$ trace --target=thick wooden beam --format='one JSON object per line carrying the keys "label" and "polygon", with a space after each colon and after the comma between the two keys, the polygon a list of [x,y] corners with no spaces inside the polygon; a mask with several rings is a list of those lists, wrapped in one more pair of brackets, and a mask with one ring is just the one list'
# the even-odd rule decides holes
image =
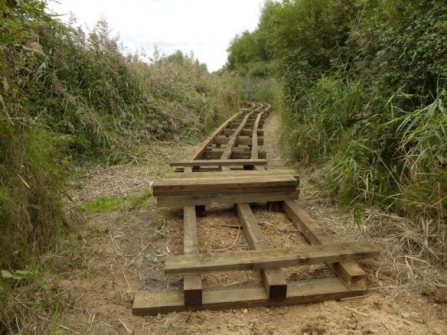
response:
{"label": "thick wooden beam", "polygon": [[[236,140],[236,144],[239,145],[251,145],[252,143],[252,137],[246,136],[239,136]],[[220,145],[224,144],[228,144],[230,139],[231,138],[223,136],[219,136],[215,138],[214,143],[215,144]],[[263,145],[264,141],[263,137],[257,137],[257,141],[258,145]]]}
{"label": "thick wooden beam", "polygon": [[257,159],[259,150],[258,145],[259,144],[258,141],[257,130],[261,121],[261,116],[262,118],[263,113],[259,113],[257,117],[254,125],[254,129],[252,137],[252,141],[251,156],[253,159]]}
{"label": "thick wooden beam", "polygon": [[[196,218],[195,207],[191,206],[186,206],[188,207],[184,207],[184,254],[199,254],[199,248],[197,230],[197,225]],[[186,275],[184,278],[184,302],[185,306],[198,306],[202,305],[202,282],[200,274],[194,274],[192,275]]]}
{"label": "thick wooden beam", "polygon": [[[251,249],[258,250],[269,249],[269,246],[249,205],[247,204],[237,204],[236,207],[239,219],[241,223],[247,242]],[[287,295],[287,283],[282,273],[282,269],[268,269],[264,270],[261,270],[261,276],[263,284],[269,299],[285,299]]]}
{"label": "thick wooden beam", "polygon": [[378,249],[365,242],[350,242],[352,243],[328,244],[324,244],[312,246],[304,246],[292,248],[280,249],[254,250],[213,254],[183,255],[173,256],[169,255],[165,257],[164,271],[165,275],[179,275],[227,271],[256,270],[293,266],[317,264],[327,262],[352,261],[378,257],[380,253]]}
{"label": "thick wooden beam", "polygon": [[276,170],[248,171],[243,171],[215,172],[185,172],[181,174],[177,173],[167,173],[163,178],[163,180],[172,179],[204,179],[227,178],[244,178],[248,176],[253,177],[284,176],[292,176],[299,181],[299,176],[295,170],[291,169],[274,169]]}
{"label": "thick wooden beam", "polygon": [[[234,133],[235,130],[234,129],[226,128],[221,133],[221,135],[230,136]],[[240,135],[245,136],[252,136],[252,133],[254,133],[250,130],[242,130],[240,134]],[[257,131],[257,135],[261,137],[264,136],[264,132],[262,129],[258,129]]]}
{"label": "thick wooden beam", "polygon": [[181,196],[157,196],[157,207],[173,207],[196,206],[214,204],[225,204],[248,203],[278,201],[293,200],[298,199],[299,192],[293,188],[293,190],[274,191],[268,190],[264,192],[247,192],[239,189],[232,190],[230,194],[219,194],[213,191],[209,194],[200,194]]}
{"label": "thick wooden beam", "polygon": [[200,306],[192,306],[186,307],[184,304],[183,294],[182,290],[154,292],[148,291],[136,292],[132,309],[132,313],[137,316],[152,315],[157,315],[160,313],[165,313],[187,311],[216,310],[257,307],[281,306],[319,302],[327,300],[337,300],[364,295],[365,291],[358,289],[347,289],[345,285],[337,278],[329,278],[325,279],[315,279],[290,283],[288,287],[288,294],[286,299],[282,300],[269,300],[262,284],[249,285],[233,287],[217,288],[203,288],[203,304]]}
{"label": "thick wooden beam", "polygon": [[[199,158],[202,159],[218,159],[222,156],[223,150],[217,150],[213,149],[212,151],[205,151],[201,157]],[[251,159],[251,152],[237,152],[233,151],[231,155],[230,159]],[[264,151],[259,151],[258,155],[258,159],[266,159],[268,154]]]}
{"label": "thick wooden beam", "polygon": [[208,137],[191,156],[191,160],[194,160],[200,158],[203,153],[208,145],[212,143],[215,137],[219,135],[232,121],[243,115],[243,111],[233,115],[233,116],[225,122],[212,133],[211,133]]}
{"label": "thick wooden beam", "polygon": [[[317,245],[322,244],[332,244],[334,242],[314,220],[309,215],[306,211],[305,211],[293,201],[284,201],[283,205],[283,209],[293,223],[297,225],[301,232],[311,244]],[[344,262],[338,263],[328,264],[332,269],[345,283],[350,288],[366,288],[366,274],[355,262]]]}
{"label": "thick wooden beam", "polygon": [[214,190],[219,191],[229,189],[239,189],[250,190],[255,193],[257,191],[253,189],[261,188],[263,189],[271,187],[281,187],[292,186],[297,187],[298,182],[293,176],[268,176],[264,177],[260,176],[249,176],[234,178],[228,178],[216,177],[215,179],[203,178],[192,178],[182,179],[180,174],[178,179],[168,179],[154,182],[153,187],[153,195],[155,196],[162,195],[164,191],[169,193],[185,191],[201,191]]}
{"label": "thick wooden beam", "polygon": [[[202,190],[192,189],[157,190],[154,195],[159,201],[163,202],[165,198],[173,197],[179,200],[186,198],[197,199],[201,199],[202,196],[212,197],[212,199],[216,199],[230,196],[237,196],[245,194],[255,194],[262,195],[263,198],[267,199],[270,191],[273,194],[280,192],[284,193],[297,192],[296,186],[277,186],[257,187],[251,188],[242,186],[237,188],[213,188],[211,184],[210,187]],[[263,202],[268,202],[271,200],[266,200]],[[196,204],[195,206],[200,206],[200,204]]]}
{"label": "thick wooden beam", "polygon": [[169,164],[171,167],[182,166],[221,166],[242,165],[266,165],[267,163],[266,159],[224,159],[220,160],[193,160],[173,162]]}
{"label": "thick wooden beam", "polygon": [[230,158],[234,147],[236,144],[236,140],[238,136],[239,136],[242,129],[244,129],[244,125],[246,124],[248,119],[252,113],[248,113],[244,118],[240,125],[237,128],[234,132],[229,138],[229,141],[224,150],[221,157],[219,158],[222,160],[226,160]]}

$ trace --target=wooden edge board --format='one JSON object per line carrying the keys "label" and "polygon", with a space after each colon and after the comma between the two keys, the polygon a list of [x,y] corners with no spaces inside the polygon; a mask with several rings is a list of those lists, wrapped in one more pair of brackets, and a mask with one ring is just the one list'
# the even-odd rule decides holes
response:
{"label": "wooden edge board", "polygon": [[[301,232],[310,243],[314,245],[335,243],[314,220],[297,204],[293,201],[283,201],[283,209],[291,221],[299,228]],[[362,288],[366,287],[366,273],[354,262],[344,262],[338,263],[328,264],[331,268],[345,283],[349,288]]]}
{"label": "wooden edge board", "polygon": [[133,314],[139,316],[164,314],[165,313],[188,311],[217,310],[241,308],[283,306],[319,302],[329,300],[338,300],[365,295],[365,290],[361,289],[349,289],[337,278],[327,278],[323,279],[314,279],[289,283],[287,297],[282,300],[269,300],[262,284],[258,284],[242,286],[218,288],[203,288],[203,304],[200,306],[184,306],[183,290],[158,291],[160,292],[142,291],[136,292],[134,299],[132,310]]}
{"label": "wooden edge board", "polygon": [[308,265],[328,262],[351,261],[355,261],[370,258],[377,258],[380,253],[378,249],[366,242],[349,242],[351,243],[324,244],[309,246],[303,246],[291,248],[255,250],[210,254],[169,255],[165,257],[164,270],[165,275],[179,275],[227,271],[254,270],[268,269],[293,266]]}
{"label": "wooden edge board", "polygon": [[219,166],[242,165],[267,165],[267,159],[225,159],[221,160],[217,159],[215,160],[193,160],[185,161],[171,162],[170,165],[171,167],[182,166]]}
{"label": "wooden edge board", "polygon": [[[207,151],[203,152],[203,155],[199,158],[203,160],[214,159],[220,159],[221,156],[223,151],[221,150],[215,150],[211,151]],[[233,150],[232,155],[231,153],[230,159],[244,159],[248,160],[251,159],[251,152],[237,152]],[[267,153],[264,151],[259,151],[258,154],[258,159],[267,159]]]}
{"label": "wooden edge board", "polygon": [[223,172],[225,171],[202,172],[188,172],[180,173],[176,172],[168,173],[164,176],[162,180],[173,179],[204,179],[227,178],[243,178],[250,177],[285,176],[291,176],[299,181],[299,176],[295,170],[289,169],[280,169],[272,170],[253,170],[235,171],[231,171]]}
{"label": "wooden edge board", "polygon": [[244,130],[245,124],[246,124],[248,119],[254,112],[251,112],[246,115],[241,123],[237,128],[235,132],[229,137],[229,141],[224,150],[221,157],[219,158],[222,160],[226,160],[230,158],[231,154],[232,151],[236,144],[236,140],[240,133],[243,128]]}
{"label": "wooden edge board", "polygon": [[202,144],[191,156],[191,160],[193,160],[199,158],[202,154],[205,149],[214,139],[217,136],[226,128],[229,123],[238,117],[239,117],[244,114],[242,113],[244,112],[238,112],[227,120],[212,133],[210,134],[206,140],[202,142]]}
{"label": "wooden edge board", "polygon": [[293,176],[255,176],[257,177],[248,176],[240,178],[230,178],[232,177],[219,178],[217,174],[214,179],[202,179],[198,178],[194,179],[190,178],[186,179],[179,178],[156,181],[153,184],[153,194],[155,197],[158,191],[171,191],[194,190],[202,191],[211,189],[214,190],[243,188],[247,190],[251,189],[260,188],[291,186],[298,187],[298,182]]}
{"label": "wooden edge board", "polygon": [[257,130],[259,127],[261,120],[262,115],[263,117],[264,112],[261,112],[257,117],[254,125],[252,137],[252,141],[251,156],[252,158],[257,159],[258,157],[259,148],[258,145],[263,145],[259,143],[257,134]]}
{"label": "wooden edge board", "polygon": [[200,194],[192,196],[167,196],[157,197],[157,207],[176,207],[193,206],[215,204],[225,204],[248,203],[262,202],[279,201],[292,200],[297,199],[299,195],[299,191],[295,190],[296,191],[290,191],[268,192],[258,193],[248,192],[240,194],[221,194],[217,193],[200,195]]}
{"label": "wooden edge board", "polygon": [[[239,220],[243,228],[243,231],[250,248],[256,250],[269,249],[269,246],[249,205],[247,204],[237,204],[236,208]],[[269,299],[285,299],[287,295],[287,283],[284,277],[281,269],[266,269],[261,271],[261,279]]]}
{"label": "wooden edge board", "polygon": [[[239,136],[236,140],[236,144],[239,145],[252,145],[253,141],[252,137],[248,136]],[[217,136],[213,142],[213,144],[221,145],[224,144],[228,144],[229,140],[229,137],[223,136]],[[264,141],[263,137],[257,137],[256,142],[257,140],[258,145],[263,145]],[[255,136],[255,134],[252,135]]]}
{"label": "wooden edge board", "polygon": [[297,192],[297,186],[295,185],[278,186],[272,185],[268,185],[265,187],[250,187],[250,185],[246,186],[242,185],[236,188],[228,188],[209,185],[209,187],[204,187],[201,190],[200,187],[184,188],[177,188],[161,190],[157,189],[153,189],[153,196],[158,198],[169,197],[173,197],[178,199],[188,197],[196,199],[200,199],[204,196],[220,197],[224,197],[242,195],[247,193],[268,194],[271,192]]}

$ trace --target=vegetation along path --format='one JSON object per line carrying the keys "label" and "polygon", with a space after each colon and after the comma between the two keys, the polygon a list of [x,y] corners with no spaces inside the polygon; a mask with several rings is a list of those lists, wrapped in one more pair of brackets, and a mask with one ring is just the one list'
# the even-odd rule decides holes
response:
{"label": "vegetation along path", "polygon": [[[265,0],[256,30],[235,36],[228,48],[228,62],[213,74],[191,54],[162,55],[158,49],[152,57],[125,49],[102,17],[90,30],[78,25],[74,16],[65,25],[47,7],[47,0],[0,0],[0,267],[0,334],[413,334],[447,334],[447,224],[447,126],[446,98],[447,94],[447,4],[445,0],[394,1],[294,0]],[[230,158],[233,153],[246,160],[247,151],[237,151],[251,140],[219,137],[220,145],[229,144],[235,152],[213,145],[207,148],[192,146],[237,112],[243,100],[268,102],[276,110],[265,120],[263,142],[248,150],[259,159],[250,168],[263,168],[265,152],[269,171],[294,168],[300,177],[300,197],[296,202],[323,230],[327,238],[341,244],[370,245],[381,250],[379,259],[358,261],[366,273],[366,295],[358,298],[290,306],[229,308],[223,311],[179,311],[151,316],[132,315],[136,292],[180,291],[189,284],[180,277],[164,276],[164,263],[184,253],[183,208],[157,207],[152,187],[172,173],[169,163],[182,161],[203,149],[205,155]],[[244,240],[245,231],[232,206],[224,203],[207,207],[206,217],[196,218],[199,253],[223,253],[249,250],[253,245]],[[306,240],[284,214],[276,212],[276,205],[259,200],[250,208],[267,245],[276,249],[305,246]],[[223,291],[242,285],[259,285],[258,271],[226,271],[201,275],[203,287],[223,287]],[[319,264],[285,267],[282,274],[286,282],[334,279],[333,271]],[[249,210],[238,206],[241,218]]]}

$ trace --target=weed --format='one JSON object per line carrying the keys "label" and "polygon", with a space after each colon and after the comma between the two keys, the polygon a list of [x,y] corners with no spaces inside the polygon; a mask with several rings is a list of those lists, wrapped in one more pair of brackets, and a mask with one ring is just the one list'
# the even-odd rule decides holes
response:
{"label": "weed", "polygon": [[101,197],[85,203],[81,205],[82,209],[91,213],[101,213],[119,209],[124,207],[128,200],[124,197]]}
{"label": "weed", "polygon": [[130,210],[143,207],[148,204],[148,200],[152,198],[152,190],[146,190],[137,195],[118,197],[108,197],[110,196],[100,197],[82,204],[80,208],[91,213],[102,213],[115,210],[124,209]]}
{"label": "weed", "polygon": [[169,221],[167,219],[163,218],[152,222],[151,224],[155,227],[155,235],[156,239],[167,239]]}

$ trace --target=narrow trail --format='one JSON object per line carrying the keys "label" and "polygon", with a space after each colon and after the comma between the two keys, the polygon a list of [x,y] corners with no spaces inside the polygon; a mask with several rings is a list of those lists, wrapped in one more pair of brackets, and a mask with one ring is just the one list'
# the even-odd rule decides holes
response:
{"label": "narrow trail", "polygon": [[[447,334],[447,316],[445,288],[431,291],[438,279],[445,277],[445,273],[424,268],[413,274],[404,266],[397,262],[402,252],[391,237],[382,235],[379,230],[390,226],[395,219],[372,211],[365,219],[365,228],[360,232],[353,223],[351,216],[320,195],[322,170],[301,169],[299,173],[301,177],[301,195],[298,202],[323,228],[336,241],[369,241],[383,249],[383,257],[377,261],[366,261],[361,264],[368,274],[368,291],[365,297],[349,300],[270,308],[249,308],[240,310],[185,312],[143,317],[133,316],[131,311],[134,292],[141,290],[177,289],[182,283],[176,278],[165,279],[161,255],[182,253],[182,211],[178,209],[157,209],[152,199],[148,207],[132,209],[124,208],[102,213],[86,213],[87,224],[79,227],[77,234],[82,248],[58,256],[63,273],[54,280],[60,306],[58,323],[78,334],[272,334],[323,335],[327,334],[350,335],[389,334]],[[80,187],[72,191],[73,198],[80,202],[112,194],[132,196],[147,189],[151,181],[159,179],[166,171],[166,162],[175,158],[183,158],[185,151],[192,152],[192,147],[171,146],[157,149],[152,158],[138,164],[106,169],[95,169],[88,174]],[[239,250],[245,248],[245,241],[239,230],[231,208],[227,206],[217,206],[197,222],[201,252],[214,249]],[[282,213],[273,213],[258,210],[256,214],[271,247],[296,245],[301,243],[300,237],[294,233],[293,226]],[[288,167],[277,141],[280,124],[278,116],[274,114],[266,120],[264,150],[268,151],[269,169]],[[255,281],[257,277],[249,271],[206,276],[203,281],[208,285],[231,285],[244,281]],[[318,274],[319,268],[309,268],[302,272],[293,269],[285,274],[289,278],[304,279],[311,274]]]}

